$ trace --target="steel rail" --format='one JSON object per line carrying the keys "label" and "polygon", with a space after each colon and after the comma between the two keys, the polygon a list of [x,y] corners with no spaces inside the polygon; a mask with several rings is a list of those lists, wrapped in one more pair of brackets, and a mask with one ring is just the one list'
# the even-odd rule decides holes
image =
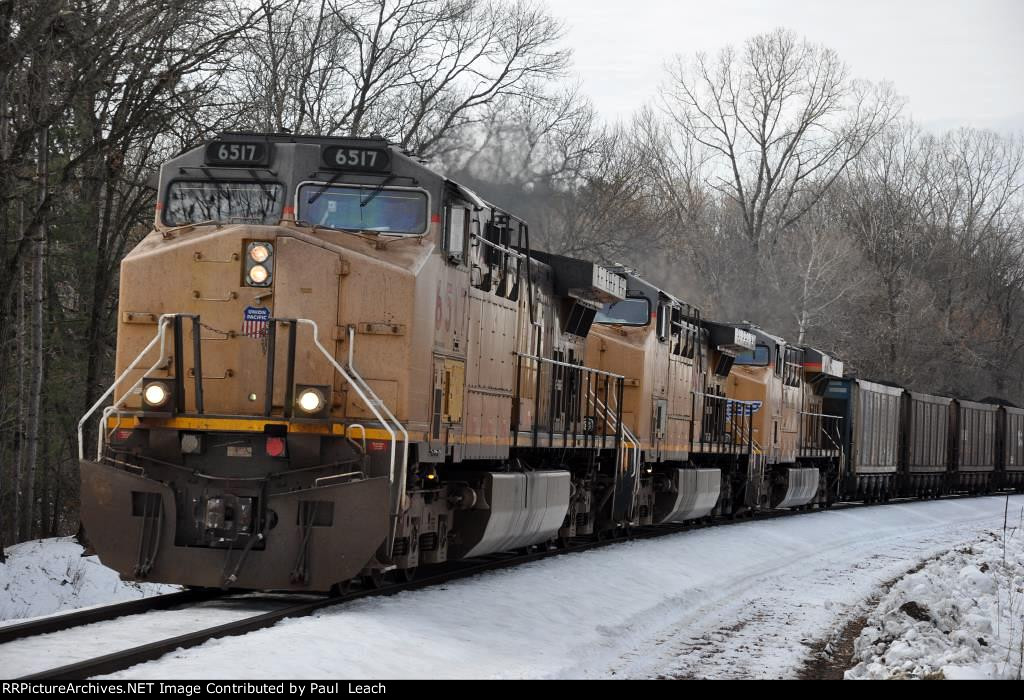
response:
{"label": "steel rail", "polygon": [[152,611],[166,609],[178,605],[199,602],[223,596],[225,592],[215,589],[196,589],[183,591],[133,600],[104,606],[51,615],[45,618],[8,625],[0,628],[0,644],[39,635]]}

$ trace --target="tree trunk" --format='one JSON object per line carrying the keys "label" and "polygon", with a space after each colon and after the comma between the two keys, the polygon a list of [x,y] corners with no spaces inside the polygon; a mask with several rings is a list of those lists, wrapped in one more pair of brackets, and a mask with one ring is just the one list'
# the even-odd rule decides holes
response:
{"label": "tree trunk", "polygon": [[38,524],[36,532],[37,537],[43,538],[53,536],[49,529],[51,509],[53,502],[53,482],[52,467],[47,460],[42,460],[38,470],[39,478],[38,499],[39,505]]}
{"label": "tree trunk", "polygon": [[[23,491],[27,444],[25,440],[27,416],[29,348],[25,300],[27,296],[29,287],[27,266],[23,265],[19,272],[19,279],[17,295],[17,319],[16,344],[18,348],[17,413],[14,439],[15,451],[13,481],[13,510],[12,533],[16,541],[23,541],[22,525],[23,521],[22,514],[24,506]],[[21,202],[20,208],[23,215],[24,206]],[[22,227],[20,235],[27,235]]]}
{"label": "tree trunk", "polygon": [[[41,219],[36,229],[32,260],[31,337],[31,356],[29,383],[29,398],[27,416],[27,446],[22,539],[30,539],[33,535],[35,516],[35,481],[39,462],[44,364],[43,331],[45,300],[45,264],[48,229],[46,221]],[[48,131],[44,126],[39,135],[39,153],[37,163],[38,195],[40,206],[46,197],[48,160]]]}

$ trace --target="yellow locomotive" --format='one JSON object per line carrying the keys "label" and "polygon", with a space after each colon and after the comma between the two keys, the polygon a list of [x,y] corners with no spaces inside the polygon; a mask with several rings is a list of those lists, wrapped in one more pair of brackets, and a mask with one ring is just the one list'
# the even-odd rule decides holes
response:
{"label": "yellow locomotive", "polygon": [[707,322],[698,310],[625,270],[532,250],[527,224],[381,139],[229,133],[166,162],[160,172],[154,229],[122,262],[115,382],[80,423],[82,514],[87,536],[104,563],[128,577],[195,586],[324,591],[361,576],[374,583],[387,571],[409,578],[419,565],[556,542],[561,539],[774,506],[799,507],[832,499],[842,462],[835,420],[820,409],[826,379],[842,376],[841,366],[817,351],[793,348],[755,327]]}

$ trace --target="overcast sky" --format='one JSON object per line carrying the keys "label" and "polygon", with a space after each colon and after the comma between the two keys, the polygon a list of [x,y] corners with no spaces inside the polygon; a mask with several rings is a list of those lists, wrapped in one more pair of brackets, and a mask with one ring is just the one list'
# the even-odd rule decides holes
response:
{"label": "overcast sky", "polygon": [[636,106],[651,98],[664,75],[663,64],[673,55],[715,50],[727,44],[740,44],[746,37],[782,26],[836,50],[850,66],[853,77],[890,81],[908,101],[907,111],[925,127],[936,130],[963,125],[1024,132],[1024,0],[547,0],[552,14],[565,20],[568,45],[573,49],[575,70],[600,113],[607,119],[627,118]]}

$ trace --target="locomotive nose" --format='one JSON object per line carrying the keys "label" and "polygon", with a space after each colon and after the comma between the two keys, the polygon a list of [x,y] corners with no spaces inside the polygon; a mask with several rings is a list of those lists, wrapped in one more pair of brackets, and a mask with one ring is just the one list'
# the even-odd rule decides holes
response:
{"label": "locomotive nose", "polygon": [[333,584],[351,579],[359,573],[387,535],[388,481],[383,478],[370,478],[286,492],[269,492],[263,497],[230,487],[201,473],[195,474],[186,489],[172,488],[163,482],[85,459],[81,462],[83,521],[89,539],[104,564],[134,578],[202,587],[236,586],[240,588],[274,590],[328,590]]}

